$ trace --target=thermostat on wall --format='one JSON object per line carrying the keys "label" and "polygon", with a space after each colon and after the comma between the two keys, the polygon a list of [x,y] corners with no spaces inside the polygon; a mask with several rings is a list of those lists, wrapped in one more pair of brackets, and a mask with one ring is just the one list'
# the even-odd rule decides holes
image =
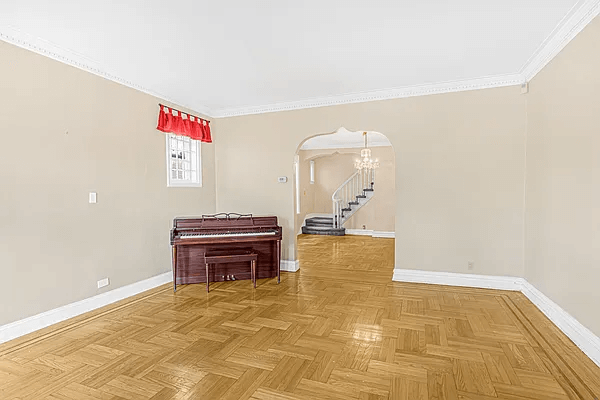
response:
{"label": "thermostat on wall", "polygon": [[288,179],[288,178],[284,176],[282,177],[278,177],[278,182],[281,183],[286,183]]}

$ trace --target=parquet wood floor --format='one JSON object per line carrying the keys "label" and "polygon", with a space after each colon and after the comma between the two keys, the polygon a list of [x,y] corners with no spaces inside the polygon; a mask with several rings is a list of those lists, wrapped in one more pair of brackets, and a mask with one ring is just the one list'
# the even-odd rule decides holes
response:
{"label": "parquet wood floor", "polygon": [[593,399],[600,394],[600,370],[590,361],[520,293],[391,282],[394,259],[394,240],[355,236],[337,237],[301,236],[299,240],[300,272],[283,274],[280,286],[273,280],[260,280],[255,291],[249,281],[214,283],[208,295],[203,285],[182,286],[175,295],[168,285],[0,346],[0,400],[24,400],[247,399],[260,400],[355,399],[456,400]]}

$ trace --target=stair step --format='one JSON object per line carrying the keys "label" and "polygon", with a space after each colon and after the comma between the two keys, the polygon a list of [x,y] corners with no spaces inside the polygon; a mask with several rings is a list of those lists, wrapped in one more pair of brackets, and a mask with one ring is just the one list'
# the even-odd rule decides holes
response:
{"label": "stair step", "polygon": [[359,198],[365,198],[368,196],[364,195],[358,195],[356,196],[357,200]]}
{"label": "stair step", "polygon": [[374,189],[370,188],[366,188],[368,189],[363,189],[363,191],[370,192],[374,191]]}
{"label": "stair step", "polygon": [[352,211],[352,209],[350,208],[343,208],[342,211]]}
{"label": "stair step", "polygon": [[352,201],[347,204],[351,205],[359,205],[359,202],[357,201]]}
{"label": "stair step", "polygon": [[328,235],[333,236],[345,236],[345,228],[320,227],[314,226],[302,226],[302,233],[305,234]]}
{"label": "stair step", "polygon": [[307,219],[305,222],[305,226],[320,226],[331,227],[333,224],[333,219],[329,220],[313,220]]}

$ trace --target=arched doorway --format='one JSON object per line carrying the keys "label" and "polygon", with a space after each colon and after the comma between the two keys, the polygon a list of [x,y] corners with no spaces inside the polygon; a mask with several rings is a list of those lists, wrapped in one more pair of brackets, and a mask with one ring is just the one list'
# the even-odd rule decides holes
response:
{"label": "arched doorway", "polygon": [[[392,253],[388,267],[390,281],[393,268],[393,257],[395,221],[395,154],[391,143],[386,136],[378,132],[367,131],[368,148],[371,154],[371,159],[378,162],[379,166],[374,172],[356,169],[355,162],[361,160],[361,152],[364,148],[364,131],[350,131],[340,127],[336,132],[313,136],[299,144],[294,159],[294,231],[300,268],[310,266],[302,258],[303,243],[310,242],[313,250],[320,246],[324,253],[336,252],[339,246],[346,246],[343,252],[354,251],[360,252],[361,246],[389,248]],[[346,237],[346,239],[332,239],[333,236]],[[379,241],[371,239],[389,239]]]}

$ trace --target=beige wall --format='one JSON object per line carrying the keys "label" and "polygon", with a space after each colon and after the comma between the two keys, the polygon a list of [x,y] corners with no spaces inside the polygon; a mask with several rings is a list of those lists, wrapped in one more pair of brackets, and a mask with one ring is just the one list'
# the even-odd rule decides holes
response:
{"label": "beige wall", "polygon": [[531,82],[528,98],[528,117],[526,203],[526,263],[525,278],[600,337],[600,291],[597,286],[600,281],[600,51],[600,18],[596,18],[547,66]]}
{"label": "beige wall", "polygon": [[[218,194],[217,211],[234,211],[278,215],[284,230],[283,259],[295,259],[294,204],[293,179],[284,184],[276,182],[278,176],[292,177],[294,157],[299,146],[305,139],[318,134],[332,133],[342,126],[352,131],[364,130],[381,132],[389,138],[395,150],[396,208],[396,268],[523,276],[523,215],[525,162],[526,96],[521,96],[518,86],[494,89],[345,105],[219,119],[214,126],[218,139],[216,145]],[[475,270],[467,271],[468,260],[475,261]]]}
{"label": "beige wall", "polygon": [[[332,213],[332,194],[343,182],[355,172],[354,161],[360,157],[360,149],[347,149],[299,150],[301,174],[301,214],[298,219],[299,223],[296,227],[297,232],[306,214],[311,213]],[[362,229],[364,225],[367,230],[394,232],[395,210],[395,183],[394,150],[390,145],[386,147],[372,147],[372,156],[380,161],[381,167],[377,171],[374,197],[363,207],[354,214],[344,225],[346,229]],[[315,161],[315,184],[309,184],[310,160]]]}
{"label": "beige wall", "polygon": [[[202,144],[204,188],[166,188],[165,143],[164,135],[155,129],[158,112],[158,99],[0,41],[0,128],[3,136],[0,151],[0,299],[0,325],[51,309],[165,272],[170,271],[169,232],[173,216],[215,212],[214,145]],[[98,291],[96,281],[110,277],[111,285]],[[88,204],[89,191],[98,191],[98,204]]]}

